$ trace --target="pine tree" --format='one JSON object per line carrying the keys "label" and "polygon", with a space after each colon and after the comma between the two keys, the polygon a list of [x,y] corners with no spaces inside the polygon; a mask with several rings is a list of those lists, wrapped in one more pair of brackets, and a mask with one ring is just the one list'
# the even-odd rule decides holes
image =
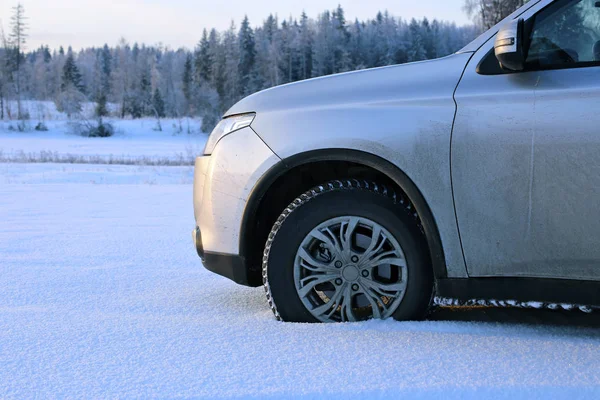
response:
{"label": "pine tree", "polygon": [[330,66],[330,58],[331,52],[329,48],[329,41],[330,43],[329,35],[330,15],[329,11],[326,11],[318,16],[316,24],[315,46],[314,47],[313,57],[312,76],[315,77],[327,75],[333,73],[333,69]]}
{"label": "pine tree", "polygon": [[222,52],[222,57],[220,57],[216,70],[220,71],[218,84],[222,82],[222,90],[223,94],[221,97],[222,107],[223,111],[238,101],[241,97],[240,82],[240,48],[235,30],[235,26],[232,21],[230,29],[223,35]]}
{"label": "pine tree", "polygon": [[139,118],[143,116],[153,115],[152,108],[152,88],[151,84],[149,71],[148,69],[144,69],[141,74],[139,85],[139,87],[136,93],[131,113],[134,118]]}
{"label": "pine tree", "polygon": [[246,15],[240,28],[238,37],[239,49],[239,61],[238,65],[239,77],[239,85],[241,92],[240,94],[244,96],[252,93],[250,83],[253,78],[251,75],[254,70],[256,54],[254,32],[250,26],[249,21]]}
{"label": "pine tree", "polygon": [[52,61],[52,56],[50,52],[49,48],[47,45],[43,47],[43,56],[44,62],[48,64],[49,63]]}
{"label": "pine tree", "polygon": [[107,106],[107,99],[105,94],[101,93],[98,98],[95,111],[95,115],[98,117],[108,116],[109,112]]}
{"label": "pine tree", "polygon": [[137,62],[139,57],[140,49],[139,45],[136,41],[136,44],[135,42],[131,51],[132,57],[134,62]]}
{"label": "pine tree", "polygon": [[71,48],[67,56],[63,69],[62,81],[61,86],[61,91],[56,101],[57,110],[66,113],[69,118],[74,115],[81,113],[83,104],[85,100],[84,91],[81,74],[75,62]]}
{"label": "pine tree", "polygon": [[308,17],[304,11],[301,16],[299,28],[300,29],[299,40],[300,62],[300,79],[307,79],[312,76],[313,52],[313,33],[309,26]]}
{"label": "pine tree", "polygon": [[364,58],[366,54],[363,54],[364,44],[364,28],[356,18],[354,22],[350,27],[349,25],[350,39],[348,45],[350,61],[354,69],[364,69],[366,60]]}
{"label": "pine tree", "polygon": [[271,14],[263,23],[262,27],[255,30],[255,44],[256,54],[255,63],[256,73],[260,75],[262,82],[260,86],[255,86],[256,90],[266,87],[270,87],[283,83],[282,74],[280,70],[283,56],[282,51],[282,42],[283,36],[281,31],[278,27],[278,22],[277,18]]}
{"label": "pine tree", "polygon": [[[181,76],[176,69],[176,58],[177,54],[173,52],[164,52],[160,59],[159,69],[162,81],[161,88],[161,94],[164,100],[165,106],[165,114],[172,116],[182,116],[181,104],[183,95],[180,88]],[[184,56],[183,52],[179,55]]]}
{"label": "pine tree", "polygon": [[95,60],[93,70],[93,77],[91,81],[86,86],[89,90],[97,104],[96,105],[96,114],[99,116],[105,116],[107,111],[106,108],[107,98],[106,93],[103,89],[103,80],[104,80],[102,68],[102,51],[100,48],[95,55]]}
{"label": "pine tree", "polygon": [[74,115],[81,113],[85,99],[83,92],[83,85],[81,82],[81,74],[78,69],[72,52],[69,52],[63,68],[63,73],[62,77],[61,90],[56,100],[56,107],[58,111],[65,112],[69,118]]}
{"label": "pine tree", "polygon": [[400,19],[396,22],[392,17],[387,24],[386,32],[394,32],[393,41],[388,41],[389,45],[388,52],[389,56],[387,65],[396,64],[402,64],[409,61],[406,37],[405,33],[408,28],[406,22]]}
{"label": "pine tree", "polygon": [[111,88],[110,81],[111,83],[112,63],[112,57],[111,52],[107,44],[105,44],[101,52],[101,72],[102,74],[101,89],[104,95],[107,96],[109,95]]}
{"label": "pine tree", "polygon": [[209,82],[211,81],[213,62],[213,55],[210,49],[210,44],[207,30],[204,28],[202,38],[197,48],[195,56],[195,61],[196,81],[199,85],[201,81]]}
{"label": "pine tree", "polygon": [[292,35],[292,31],[288,22],[283,21],[281,25],[281,29],[279,37],[279,47],[278,52],[279,58],[279,67],[281,78],[282,78],[280,83],[287,83],[293,81],[293,62]]}
{"label": "pine tree", "polygon": [[437,58],[437,51],[436,46],[435,37],[432,26],[427,18],[424,18],[422,22],[421,34],[423,39],[423,43],[425,54],[426,59],[432,59]]}
{"label": "pine tree", "polygon": [[158,88],[156,88],[153,95],[152,104],[154,113],[157,118],[164,118],[165,116],[165,106],[164,101],[160,92]]}
{"label": "pine tree", "polygon": [[223,60],[224,56],[223,46],[219,38],[219,34],[216,29],[212,29],[209,34],[209,51],[208,49],[211,64],[210,65],[210,77],[209,82],[211,87],[215,89],[221,99],[225,97],[225,81],[224,72],[221,68],[224,64]]}
{"label": "pine tree", "polygon": [[187,111],[188,116],[192,115],[191,114],[192,104],[193,82],[193,71],[192,58],[191,54],[188,54],[185,61],[183,74],[182,81],[182,88],[184,96],[186,101]]}
{"label": "pine tree", "polygon": [[67,58],[63,68],[63,75],[62,79],[61,90],[63,91],[67,90],[70,85],[82,93],[86,90],[85,89],[82,83],[82,77],[80,72],[76,64],[72,51],[70,51],[67,56]]}
{"label": "pine tree", "polygon": [[334,58],[333,63],[334,72],[342,72],[350,70],[350,58],[348,49],[349,33],[346,24],[345,13],[340,4],[332,14],[332,24],[333,30],[332,32],[333,38]]}
{"label": "pine tree", "polygon": [[263,24],[263,28],[265,36],[269,43],[272,43],[278,30],[278,25],[277,18],[272,15],[274,14],[270,14]]}
{"label": "pine tree", "polygon": [[425,60],[427,55],[425,50],[424,45],[423,39],[421,31],[421,25],[413,18],[409,26],[409,40],[408,55],[409,61],[420,61]]}

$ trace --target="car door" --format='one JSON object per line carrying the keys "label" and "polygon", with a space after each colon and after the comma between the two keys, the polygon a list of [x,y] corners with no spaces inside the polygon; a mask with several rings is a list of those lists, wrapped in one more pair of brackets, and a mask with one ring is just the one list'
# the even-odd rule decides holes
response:
{"label": "car door", "polygon": [[457,112],[451,146],[452,177],[458,225],[469,275],[475,277],[505,276],[600,280],[600,61],[600,2],[588,0],[561,0],[541,10],[531,10],[527,16],[531,44],[524,72],[506,73],[501,71],[493,53],[493,38],[474,55],[456,92]]}

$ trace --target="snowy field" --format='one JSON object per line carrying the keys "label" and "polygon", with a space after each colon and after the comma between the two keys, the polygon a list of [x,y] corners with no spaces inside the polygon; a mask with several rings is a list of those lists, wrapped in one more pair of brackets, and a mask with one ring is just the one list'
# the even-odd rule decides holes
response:
{"label": "snowy field", "polygon": [[[58,112],[52,102],[41,102],[33,101],[24,103],[24,107],[32,117],[27,123],[28,132],[16,131],[17,121],[0,121],[0,162],[53,162],[119,164],[184,165],[192,165],[195,156],[202,152],[207,136],[200,131],[201,121],[197,119],[164,119],[160,121],[162,131],[157,131],[157,119],[147,118],[133,120],[127,119],[106,118],[103,120],[114,125],[117,133],[111,138],[89,138],[75,135],[66,115]],[[34,130],[38,122],[42,122],[48,127],[49,131],[39,132]],[[84,114],[91,114],[91,110],[84,110]],[[85,107],[92,108],[93,104],[89,103]]]}
{"label": "snowy field", "polygon": [[333,325],[306,325],[277,323],[265,302],[263,290],[244,288],[204,270],[192,246],[191,231],[194,226],[192,204],[193,158],[201,152],[207,137],[201,133],[199,120],[163,120],[160,133],[154,120],[113,120],[118,134],[109,138],[85,138],[71,134],[67,120],[47,103],[30,102],[31,124],[44,120],[49,132],[14,132],[9,121],[0,123],[0,398],[356,398],[465,399],[600,398],[600,321],[597,314],[561,311],[489,309],[439,309],[428,322],[402,323],[391,321]]}
{"label": "snowy field", "polygon": [[31,184],[62,183],[67,179],[69,183],[114,184],[182,184],[193,185],[193,166],[181,166],[163,167],[139,165],[106,165],[84,164],[52,163],[23,163],[17,167],[10,163],[0,163],[0,184],[22,183]]}
{"label": "snowy field", "polygon": [[192,192],[186,168],[113,166],[106,165],[0,164],[0,398],[345,398],[534,399],[560,398],[571,399],[600,398],[600,323],[595,314],[527,310],[443,309],[435,313],[432,321],[401,323],[391,321],[333,325],[287,324],[276,322],[265,302],[263,290],[240,287],[203,269],[193,249],[190,232],[193,227]]}

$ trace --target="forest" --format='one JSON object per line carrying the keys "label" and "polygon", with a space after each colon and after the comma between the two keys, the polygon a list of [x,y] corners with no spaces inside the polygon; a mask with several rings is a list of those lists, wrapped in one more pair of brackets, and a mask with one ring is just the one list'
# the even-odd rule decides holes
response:
{"label": "forest", "polygon": [[471,0],[464,7],[473,17],[474,25],[458,26],[453,23],[424,18],[407,20],[384,11],[376,13],[373,19],[348,21],[342,6],[324,12],[313,19],[304,13],[297,18],[281,20],[275,15],[268,15],[259,26],[255,26],[245,17],[238,26],[233,22],[228,30],[205,29],[198,33],[198,45],[193,49],[168,47],[128,42],[124,37],[117,44],[73,50],[68,44],[55,49],[44,46],[33,49],[27,47],[28,20],[22,4],[15,5],[7,31],[0,31],[0,119],[23,120],[28,118],[27,111],[21,105],[22,100],[38,100],[53,101],[59,110],[74,118],[81,114],[84,102],[94,102],[96,117],[111,115],[118,118],[165,117],[202,117],[202,131],[210,131],[226,110],[243,97],[266,88],[295,81],[343,72],[437,58],[455,52],[472,40],[480,33],[485,23],[481,9]]}

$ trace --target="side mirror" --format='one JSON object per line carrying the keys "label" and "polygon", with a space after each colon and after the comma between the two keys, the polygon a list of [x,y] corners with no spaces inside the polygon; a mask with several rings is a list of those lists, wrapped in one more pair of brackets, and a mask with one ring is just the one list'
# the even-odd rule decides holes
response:
{"label": "side mirror", "polygon": [[523,34],[524,30],[524,19],[518,19],[510,22],[503,26],[497,34],[494,46],[495,51],[495,55],[503,69],[513,71],[523,71],[525,67],[525,58]]}

